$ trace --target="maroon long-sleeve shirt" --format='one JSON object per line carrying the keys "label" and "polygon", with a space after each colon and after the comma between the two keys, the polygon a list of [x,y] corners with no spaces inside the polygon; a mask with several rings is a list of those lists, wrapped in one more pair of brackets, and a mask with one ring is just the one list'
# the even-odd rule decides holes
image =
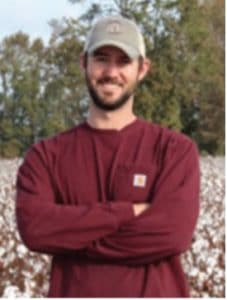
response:
{"label": "maroon long-sleeve shirt", "polygon": [[[16,208],[18,227],[22,238],[27,247],[34,251],[53,255],[50,287],[48,296],[55,297],[189,297],[187,281],[181,266],[179,255],[190,246],[199,211],[199,171],[197,147],[187,136],[138,119],[119,131],[95,129],[84,123],[68,131],[33,145],[27,154],[18,174]],[[146,202],[152,203],[150,207],[138,217],[134,216],[132,204]]]}

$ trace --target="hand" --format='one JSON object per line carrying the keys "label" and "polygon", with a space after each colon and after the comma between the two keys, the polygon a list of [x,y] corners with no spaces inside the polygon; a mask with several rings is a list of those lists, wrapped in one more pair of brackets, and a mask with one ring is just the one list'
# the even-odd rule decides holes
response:
{"label": "hand", "polygon": [[137,216],[144,212],[144,211],[150,207],[150,204],[146,203],[140,203],[138,204],[133,204],[134,215]]}

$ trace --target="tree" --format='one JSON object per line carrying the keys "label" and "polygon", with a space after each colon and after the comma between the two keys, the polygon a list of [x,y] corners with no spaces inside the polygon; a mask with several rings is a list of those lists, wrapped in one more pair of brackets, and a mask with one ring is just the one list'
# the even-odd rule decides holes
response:
{"label": "tree", "polygon": [[[54,134],[82,121],[86,115],[89,101],[88,93],[85,84],[79,65],[79,57],[82,50],[85,37],[93,22],[101,16],[117,13],[135,20],[144,35],[147,47],[147,56],[152,60],[152,69],[136,91],[135,105],[134,109],[137,114],[162,125],[184,132],[193,138],[198,144],[202,152],[211,154],[224,153],[224,0],[191,1],[183,0],[153,0],[149,1],[141,0],[115,0],[98,2],[94,0],[82,15],[77,19],[52,20],[50,24],[52,28],[52,35],[47,47],[40,38],[30,42],[29,36],[20,32],[5,38],[0,44],[0,156],[21,156],[31,144],[40,139]],[[89,3],[85,0],[71,0],[72,3]]]}
{"label": "tree", "polygon": [[72,19],[64,19],[63,22],[59,22],[55,21],[51,23],[53,30],[52,37],[49,44],[47,59],[49,70],[48,76],[50,79],[46,89],[46,98],[48,98],[51,103],[55,102],[61,115],[60,119],[65,124],[65,128],[71,127],[84,119],[88,107],[87,94],[83,80],[83,75],[80,70],[79,61],[80,55],[82,51],[82,46],[81,37],[83,29],[77,21]]}
{"label": "tree", "polygon": [[[167,0],[136,1],[128,0],[103,1],[101,6],[98,1],[93,1],[88,10],[81,16],[80,20],[89,27],[93,21],[102,15],[117,13],[135,20],[139,25],[145,37],[147,48],[147,54],[152,62],[152,70],[137,91],[135,106],[135,111],[144,117],[165,126],[179,130],[191,136],[196,141],[203,152],[210,153],[224,153],[224,43],[224,1],[214,0],[207,1]],[[81,1],[72,0],[73,4]]]}
{"label": "tree", "polygon": [[44,47],[42,41],[38,39],[34,41],[32,45],[29,44],[29,36],[20,32],[16,34],[4,39],[0,46],[0,77],[1,81],[0,103],[1,107],[0,114],[0,154],[3,156],[14,156],[21,155],[26,147],[36,139],[39,128],[39,124],[37,124],[37,118],[40,113],[40,85],[39,81],[40,75],[40,65]]}
{"label": "tree", "polygon": [[0,155],[6,157],[21,156],[28,148],[32,144],[40,139],[64,130],[74,125],[84,118],[84,113],[87,109],[87,101],[85,88],[82,88],[82,78],[79,68],[79,55],[81,51],[81,43],[77,38],[77,32],[71,24],[75,21],[65,20],[60,27],[61,31],[57,30],[57,23],[53,24],[53,33],[48,47],[45,47],[40,39],[30,42],[29,37],[25,34],[20,32],[4,39],[0,46]]}

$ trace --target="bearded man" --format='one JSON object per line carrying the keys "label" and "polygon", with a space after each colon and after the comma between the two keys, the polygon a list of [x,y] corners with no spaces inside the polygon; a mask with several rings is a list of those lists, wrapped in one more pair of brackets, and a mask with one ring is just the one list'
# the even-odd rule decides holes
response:
{"label": "bearded man", "polygon": [[133,111],[135,89],[147,74],[151,63],[146,56],[144,39],[136,24],[130,20],[119,16],[110,16],[101,19],[94,25],[87,38],[80,60],[90,95],[90,108],[86,121],[67,131],[34,144],[28,151],[18,174],[16,208],[18,226],[22,239],[27,247],[33,251],[53,255],[49,297],[189,297],[188,284],[180,262],[180,254],[187,250],[190,246],[199,211],[199,174],[198,153],[196,145],[186,136],[137,117]]}

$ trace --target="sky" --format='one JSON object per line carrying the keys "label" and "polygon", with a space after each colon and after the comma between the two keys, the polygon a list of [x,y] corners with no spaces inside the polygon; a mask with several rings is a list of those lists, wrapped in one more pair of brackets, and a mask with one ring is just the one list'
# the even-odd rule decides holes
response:
{"label": "sky", "polygon": [[0,41],[5,37],[19,31],[26,33],[32,38],[40,37],[46,42],[48,41],[51,34],[51,28],[47,22],[54,18],[59,19],[63,17],[76,17],[81,14],[82,10],[82,5],[73,5],[67,0],[0,0]]}

